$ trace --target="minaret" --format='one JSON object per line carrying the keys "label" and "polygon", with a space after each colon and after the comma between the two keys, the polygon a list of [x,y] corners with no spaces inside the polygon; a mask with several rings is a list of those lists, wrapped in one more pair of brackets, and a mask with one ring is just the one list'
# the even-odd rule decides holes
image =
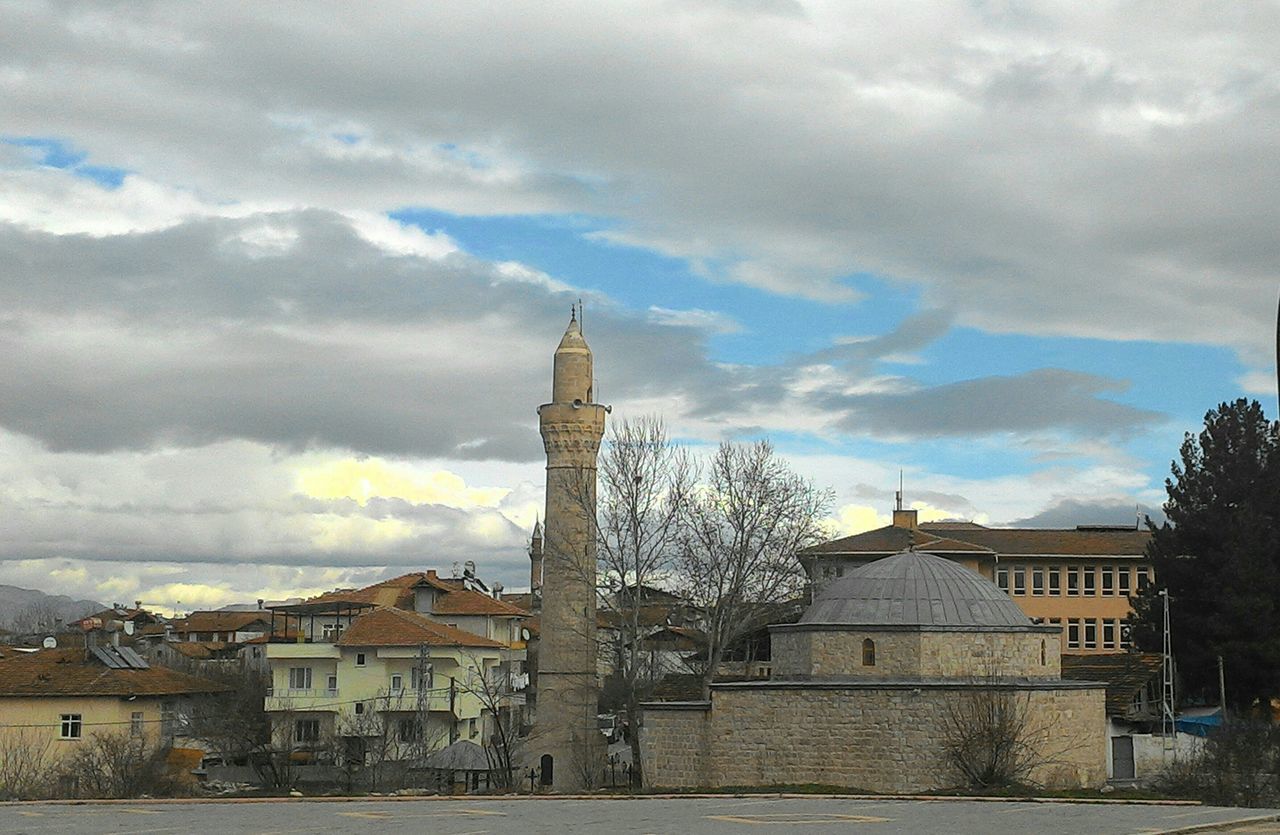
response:
{"label": "minaret", "polygon": [[574,791],[586,788],[582,773],[590,768],[595,774],[603,760],[603,738],[597,729],[596,606],[595,513],[597,456],[609,408],[593,402],[593,361],[575,311],[554,356],[552,402],[538,407],[540,429],[547,457],[546,500],[542,573],[542,603],[538,659],[537,710],[532,746],[539,752],[544,782],[549,769],[553,790]]}
{"label": "minaret", "polygon": [[544,558],[543,547],[544,532],[541,521],[537,520],[533,529],[529,547],[530,567],[530,577],[531,603],[535,610],[540,610],[539,604],[543,579],[543,562]]}

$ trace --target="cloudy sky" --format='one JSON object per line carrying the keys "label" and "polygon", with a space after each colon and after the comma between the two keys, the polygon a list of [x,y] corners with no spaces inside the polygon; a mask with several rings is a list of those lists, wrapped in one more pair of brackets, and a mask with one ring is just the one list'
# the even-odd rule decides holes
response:
{"label": "cloudy sky", "polygon": [[768,435],[797,469],[836,493],[832,530],[859,531],[885,522],[901,468],[909,501],[928,516],[1043,525],[1133,521],[1135,505],[1156,508],[1180,437],[1220,400],[1252,395],[1274,414],[1280,111],[1280,10],[1273,4],[882,3],[694,0],[661,3],[397,4],[4,3],[0,20],[0,582],[83,596],[187,608],[310,592],[473,558],[487,578],[527,586],[525,540],[541,503],[541,449],[534,410],[550,393],[550,361],[572,301],[582,297],[602,395],[618,416],[658,413],[691,445]]}

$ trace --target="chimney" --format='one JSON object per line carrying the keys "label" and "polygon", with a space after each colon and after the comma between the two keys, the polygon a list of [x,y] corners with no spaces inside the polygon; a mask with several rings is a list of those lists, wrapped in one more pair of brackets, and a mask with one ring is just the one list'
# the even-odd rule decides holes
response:
{"label": "chimney", "polygon": [[913,530],[918,529],[918,511],[915,509],[908,509],[896,508],[893,512],[893,526]]}
{"label": "chimney", "polygon": [[495,583],[492,590],[494,599],[502,600],[502,595],[504,588],[503,584],[499,583]]}
{"label": "chimney", "polygon": [[264,606],[265,600],[260,597],[257,601],[257,606],[258,610],[263,610]]}
{"label": "chimney", "polygon": [[134,608],[137,610],[141,610],[142,608],[142,601],[140,600],[135,600],[134,604]]}

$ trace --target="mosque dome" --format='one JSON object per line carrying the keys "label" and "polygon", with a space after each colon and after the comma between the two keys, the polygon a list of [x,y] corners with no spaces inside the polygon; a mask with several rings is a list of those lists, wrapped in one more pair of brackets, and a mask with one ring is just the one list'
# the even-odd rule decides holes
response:
{"label": "mosque dome", "polygon": [[950,560],[926,553],[908,551],[874,561],[861,567],[824,587],[801,618],[800,624],[833,624],[848,625],[970,627],[1031,627],[1031,622],[1014,601],[987,578]]}

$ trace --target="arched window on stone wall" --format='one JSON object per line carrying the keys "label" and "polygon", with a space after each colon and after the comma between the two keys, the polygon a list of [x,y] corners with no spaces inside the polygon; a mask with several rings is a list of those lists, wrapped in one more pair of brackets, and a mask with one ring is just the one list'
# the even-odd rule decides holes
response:
{"label": "arched window on stone wall", "polygon": [[874,642],[870,638],[866,638],[862,643],[862,662],[863,666],[875,666],[876,662],[876,651]]}
{"label": "arched window on stone wall", "polygon": [[1041,643],[1040,652],[1040,664],[1045,667],[1046,663],[1046,642],[1042,639]]}

